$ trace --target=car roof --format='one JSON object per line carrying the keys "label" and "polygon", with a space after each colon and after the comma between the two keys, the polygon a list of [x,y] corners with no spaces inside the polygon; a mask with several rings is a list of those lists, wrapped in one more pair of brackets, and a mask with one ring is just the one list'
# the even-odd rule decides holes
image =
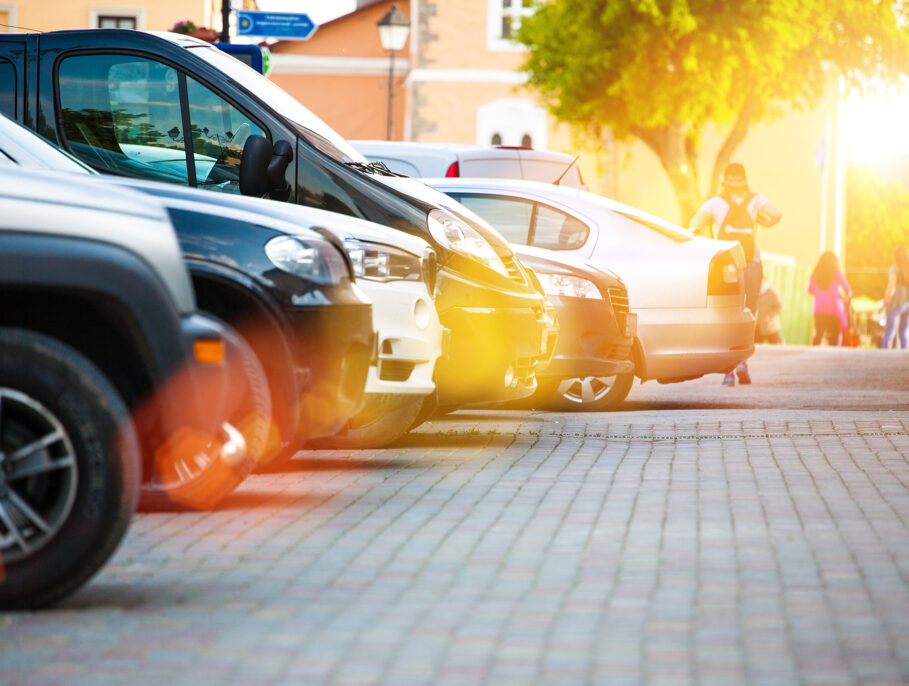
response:
{"label": "car roof", "polygon": [[453,190],[462,189],[473,189],[489,191],[513,192],[518,195],[525,194],[556,200],[566,205],[581,204],[588,207],[603,208],[664,227],[669,230],[680,231],[685,234],[691,235],[689,231],[678,225],[634,207],[597,194],[575,188],[524,180],[492,178],[490,179],[465,177],[449,178],[423,179],[424,182],[433,187]]}

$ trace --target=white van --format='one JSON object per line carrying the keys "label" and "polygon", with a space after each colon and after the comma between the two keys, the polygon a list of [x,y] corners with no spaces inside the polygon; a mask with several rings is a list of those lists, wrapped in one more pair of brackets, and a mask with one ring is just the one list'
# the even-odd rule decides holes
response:
{"label": "white van", "polygon": [[478,177],[520,179],[552,183],[558,181],[561,186],[586,189],[578,166],[573,157],[568,154],[522,147],[497,146],[493,147],[465,144],[423,143],[388,141],[363,140],[351,142],[357,150],[370,160],[384,163],[391,171],[418,178],[459,177]]}

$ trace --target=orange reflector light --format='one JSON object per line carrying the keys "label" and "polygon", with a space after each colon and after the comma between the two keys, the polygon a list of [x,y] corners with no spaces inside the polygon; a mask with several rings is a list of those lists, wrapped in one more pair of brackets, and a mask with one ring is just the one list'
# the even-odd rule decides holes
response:
{"label": "orange reflector light", "polygon": [[223,341],[217,340],[196,340],[193,344],[193,352],[195,359],[202,363],[217,364],[223,362],[225,358],[225,346]]}

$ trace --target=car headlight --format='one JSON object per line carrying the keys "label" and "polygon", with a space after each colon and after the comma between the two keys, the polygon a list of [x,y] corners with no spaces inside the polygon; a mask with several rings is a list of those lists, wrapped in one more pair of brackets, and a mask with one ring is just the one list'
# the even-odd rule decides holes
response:
{"label": "car headlight", "polygon": [[420,257],[399,249],[387,245],[364,242],[348,239],[343,242],[353,264],[354,274],[359,278],[381,281],[404,280],[418,281],[423,279],[423,270]]}
{"label": "car headlight", "polygon": [[536,271],[538,278],[546,295],[596,299],[602,299],[602,294],[594,283],[586,279],[569,275],[546,273]]}
{"label": "car headlight", "polygon": [[339,284],[350,278],[350,272],[342,254],[329,242],[304,239],[286,235],[273,238],[265,244],[265,252],[271,262],[280,270],[323,285]]}
{"label": "car headlight", "polygon": [[427,219],[428,228],[433,237],[441,244],[448,248],[483,264],[507,277],[508,273],[504,264],[490,243],[478,232],[471,226],[448,211],[440,209],[435,209],[430,212]]}

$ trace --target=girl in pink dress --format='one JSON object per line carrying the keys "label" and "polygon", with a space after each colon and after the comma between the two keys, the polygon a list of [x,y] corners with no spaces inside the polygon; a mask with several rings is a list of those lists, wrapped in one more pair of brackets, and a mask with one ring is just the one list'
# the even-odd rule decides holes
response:
{"label": "girl in pink dress", "polygon": [[811,345],[819,345],[825,337],[829,345],[838,345],[841,333],[846,330],[848,324],[846,308],[846,299],[851,298],[852,293],[851,288],[839,269],[837,257],[833,252],[829,251],[822,254],[811,275],[808,291],[814,296],[813,312],[815,327],[815,334]]}

